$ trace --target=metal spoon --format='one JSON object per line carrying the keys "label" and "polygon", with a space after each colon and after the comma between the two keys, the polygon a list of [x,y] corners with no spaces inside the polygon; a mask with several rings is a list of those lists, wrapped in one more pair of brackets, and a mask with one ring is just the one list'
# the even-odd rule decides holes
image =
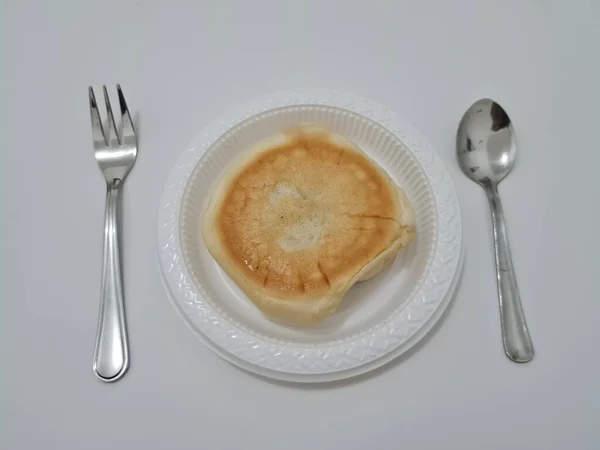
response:
{"label": "metal spoon", "polygon": [[460,123],[457,134],[457,154],[460,167],[468,177],[482,186],[486,192],[491,208],[499,300],[503,343],[506,355],[515,362],[528,362],[534,357],[534,351],[522,308],[510,252],[502,207],[497,187],[500,181],[506,177],[514,165],[516,154],[515,133],[508,115],[499,104],[489,99],[483,99],[476,102],[467,110]]}

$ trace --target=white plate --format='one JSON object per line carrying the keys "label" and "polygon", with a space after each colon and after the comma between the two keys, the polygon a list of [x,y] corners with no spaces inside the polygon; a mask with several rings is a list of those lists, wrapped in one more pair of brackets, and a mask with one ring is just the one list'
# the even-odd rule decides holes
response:
{"label": "white plate", "polygon": [[[256,373],[279,379],[305,382],[326,381],[354,376],[379,366],[409,349],[434,325],[449,302],[457,280],[461,264],[462,229],[458,200],[451,180],[440,159],[420,134],[387,108],[351,94],[327,90],[299,90],[275,93],[232,111],[200,132],[180,158],[169,179],[161,201],[158,231],[159,259],[166,286],[174,304],[188,325],[217,353],[231,362]],[[286,128],[302,123],[312,123],[325,126],[349,138],[378,162],[405,191],[414,206],[417,219],[417,240],[401,252],[392,265],[371,280],[355,285],[347,295],[339,311],[325,322],[313,328],[293,328],[284,326],[267,319],[216,264],[204,246],[200,233],[200,218],[212,185],[227,165],[246,149]]]}

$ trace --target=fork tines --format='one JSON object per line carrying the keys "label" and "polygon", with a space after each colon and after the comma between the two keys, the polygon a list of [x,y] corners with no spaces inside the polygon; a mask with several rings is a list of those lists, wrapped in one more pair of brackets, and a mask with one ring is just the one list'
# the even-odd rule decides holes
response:
{"label": "fork tines", "polygon": [[111,134],[113,133],[119,145],[131,145],[135,144],[135,131],[128,107],[123,93],[119,84],[117,84],[117,88],[119,103],[121,114],[121,123],[119,129],[116,125],[107,89],[105,85],[103,87],[104,96],[107,114],[107,126],[103,127],[93,88],[89,86],[89,97],[92,127],[93,138],[95,146],[109,146],[111,141]]}

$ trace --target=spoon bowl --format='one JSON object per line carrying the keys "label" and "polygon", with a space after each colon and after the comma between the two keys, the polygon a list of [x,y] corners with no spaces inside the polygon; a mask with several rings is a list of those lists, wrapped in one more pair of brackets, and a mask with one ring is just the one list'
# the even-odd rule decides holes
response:
{"label": "spoon bowl", "polygon": [[509,117],[499,104],[489,99],[481,99],[473,104],[467,111],[460,122],[457,135],[457,149],[459,165],[464,173],[471,179],[480,184],[498,183],[508,175],[514,165],[516,157],[516,142],[514,130]]}

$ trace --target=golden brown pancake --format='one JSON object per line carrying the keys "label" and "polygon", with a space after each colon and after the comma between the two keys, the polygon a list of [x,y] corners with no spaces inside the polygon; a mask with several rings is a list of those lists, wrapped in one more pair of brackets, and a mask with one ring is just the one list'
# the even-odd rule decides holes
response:
{"label": "golden brown pancake", "polygon": [[215,187],[203,218],[202,233],[208,249],[217,262],[265,314],[297,324],[317,323],[335,312],[347,290],[355,283],[372,277],[394,258],[399,250],[410,243],[415,233],[415,216],[406,195],[379,166],[343,137],[315,127],[305,127],[280,135],[252,149],[232,164]]}

